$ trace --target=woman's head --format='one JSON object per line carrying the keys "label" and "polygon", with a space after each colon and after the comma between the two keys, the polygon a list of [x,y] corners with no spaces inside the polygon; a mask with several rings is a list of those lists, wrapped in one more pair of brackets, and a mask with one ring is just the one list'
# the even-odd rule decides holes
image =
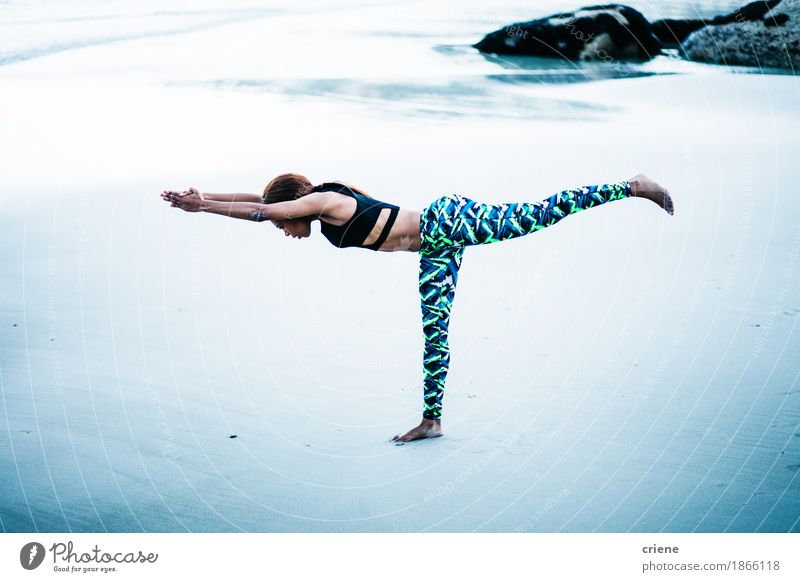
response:
{"label": "woman's head", "polygon": [[[314,187],[306,177],[293,173],[286,173],[275,177],[265,187],[262,198],[265,204],[295,200],[314,191]],[[309,236],[311,231],[310,224],[312,220],[300,218],[288,220],[272,220],[273,224],[284,231],[286,235],[298,238],[305,238]]]}
{"label": "woman's head", "polygon": [[263,194],[263,200],[265,204],[269,203],[291,201],[299,198],[313,191],[313,186],[307,178],[301,175],[293,173],[286,173],[277,176],[270,181],[265,188]]}

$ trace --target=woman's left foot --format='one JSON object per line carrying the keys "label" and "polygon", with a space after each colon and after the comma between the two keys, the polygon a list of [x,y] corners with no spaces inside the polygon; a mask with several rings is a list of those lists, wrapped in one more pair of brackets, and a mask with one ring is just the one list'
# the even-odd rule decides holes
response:
{"label": "woman's left foot", "polygon": [[402,443],[420,439],[440,437],[443,435],[441,428],[441,420],[423,418],[422,422],[416,427],[401,435],[395,435],[390,442]]}
{"label": "woman's left foot", "polygon": [[642,174],[638,174],[632,178],[627,182],[630,184],[633,196],[645,198],[656,203],[672,216],[674,213],[674,203],[668,191],[659,184],[650,178]]}

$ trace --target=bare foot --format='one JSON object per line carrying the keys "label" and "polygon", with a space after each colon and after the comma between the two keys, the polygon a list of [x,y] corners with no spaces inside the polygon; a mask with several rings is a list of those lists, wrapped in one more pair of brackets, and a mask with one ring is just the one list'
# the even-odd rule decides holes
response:
{"label": "bare foot", "polygon": [[410,441],[427,438],[442,437],[441,421],[432,419],[423,418],[421,424],[402,435],[395,435],[390,442],[394,442],[400,444]]}
{"label": "bare foot", "polygon": [[628,181],[631,186],[632,195],[636,197],[643,197],[656,203],[672,216],[674,213],[674,203],[669,193],[666,189],[650,178],[642,174],[638,174]]}

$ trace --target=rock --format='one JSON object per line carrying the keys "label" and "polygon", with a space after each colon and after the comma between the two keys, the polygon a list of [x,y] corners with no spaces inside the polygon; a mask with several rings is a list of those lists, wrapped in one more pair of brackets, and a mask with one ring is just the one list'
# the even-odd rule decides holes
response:
{"label": "rock", "polygon": [[767,12],[781,1],[779,0],[759,0],[750,3],[728,14],[719,16],[709,19],[662,19],[652,23],[653,33],[665,47],[677,47],[693,32],[711,24],[718,25],[739,22],[762,20]]}
{"label": "rock", "polygon": [[628,6],[616,4],[583,7],[573,12],[565,12],[534,20],[512,24],[489,34],[473,46],[484,53],[552,57],[570,60],[608,61],[615,60],[648,60],[660,53],[662,45],[654,35],[650,24],[640,12]]}
{"label": "rock", "polygon": [[690,34],[681,45],[681,50],[686,57],[692,60],[711,63],[760,67],[794,69],[800,69],[800,0],[782,0],[759,19],[750,21],[742,18],[726,24],[709,25]]}
{"label": "rock", "polygon": [[788,14],[775,14],[771,18],[764,20],[765,26],[780,26],[788,22],[789,18]]}

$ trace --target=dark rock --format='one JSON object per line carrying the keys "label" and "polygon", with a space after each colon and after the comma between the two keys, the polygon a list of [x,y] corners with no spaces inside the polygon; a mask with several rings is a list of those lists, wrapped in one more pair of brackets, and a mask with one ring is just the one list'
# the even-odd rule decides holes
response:
{"label": "dark rock", "polygon": [[748,15],[759,14],[758,9],[752,8],[752,4],[769,4],[773,7],[766,13],[762,12],[758,19],[749,21],[737,19],[730,23],[709,25],[690,34],[681,45],[681,49],[685,56],[692,60],[720,64],[789,69],[796,71],[800,68],[800,0],[782,0],[777,3],[751,3],[736,12]]}
{"label": "dark rock", "polygon": [[726,24],[734,22],[754,21],[763,19],[767,12],[779,4],[781,0],[759,0],[750,3],[736,10],[728,15],[713,18],[713,24]]}
{"label": "dark rock", "polygon": [[788,22],[789,18],[788,14],[778,14],[765,19],[764,21],[765,26],[781,26]]}
{"label": "dark rock", "polygon": [[653,33],[665,47],[676,48],[692,33],[708,25],[719,25],[737,22],[745,22],[763,19],[769,10],[777,5],[782,0],[759,0],[750,3],[726,15],[721,15],[708,19],[662,19],[652,23]]}
{"label": "dark rock", "polygon": [[484,53],[562,58],[569,60],[609,61],[614,60],[648,60],[660,53],[662,46],[654,34],[650,24],[640,12],[628,6],[616,4],[583,7],[573,12],[565,12],[534,20],[512,24],[489,34],[473,46]]}

